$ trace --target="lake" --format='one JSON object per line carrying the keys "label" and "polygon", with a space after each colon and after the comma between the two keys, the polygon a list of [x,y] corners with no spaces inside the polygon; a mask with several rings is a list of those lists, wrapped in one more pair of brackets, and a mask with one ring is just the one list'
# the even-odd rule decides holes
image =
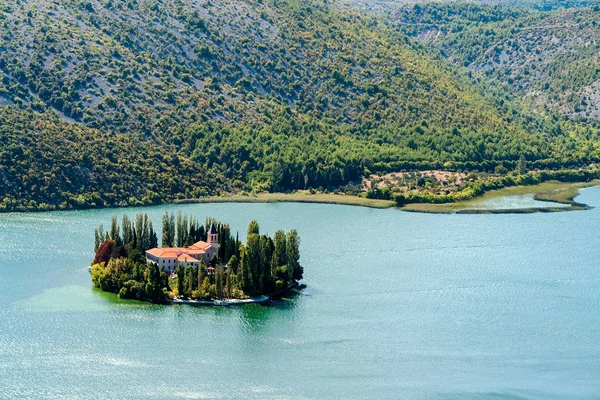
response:
{"label": "lake", "polygon": [[[283,203],[275,204],[202,204],[143,208],[0,215],[0,399],[543,399],[600,399],[600,209],[559,213],[483,215],[439,215],[332,205]],[[307,288],[302,294],[267,307],[257,305],[223,308],[198,308],[187,306],[161,306],[121,300],[92,288],[87,267],[92,257],[93,231],[101,223],[108,227],[111,214],[148,212],[157,227],[164,210],[187,212],[203,220],[207,215],[229,222],[244,240],[248,221],[258,219],[262,232],[296,228],[302,238],[301,251]],[[600,207],[600,188],[585,189],[577,200]]]}

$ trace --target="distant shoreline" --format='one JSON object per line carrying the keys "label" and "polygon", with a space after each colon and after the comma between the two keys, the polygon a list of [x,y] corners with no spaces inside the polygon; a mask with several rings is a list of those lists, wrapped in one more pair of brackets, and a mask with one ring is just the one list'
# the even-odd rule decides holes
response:
{"label": "distant shoreline", "polygon": [[[218,203],[270,203],[285,202],[348,205],[372,208],[396,208],[400,210],[409,212],[443,214],[494,214],[552,212],[559,212],[587,210],[592,207],[572,200],[579,194],[580,189],[600,185],[600,181],[568,183],[550,181],[539,184],[509,187],[488,192],[469,200],[438,204],[422,203],[411,203],[398,207],[394,201],[390,200],[370,199],[356,196],[336,194],[307,194],[299,192],[290,194],[282,193],[262,193],[250,195],[237,195],[215,196],[196,199],[189,199],[177,200],[173,204]],[[502,209],[468,209],[472,204],[483,199],[523,194],[532,194],[535,200],[551,202],[570,205],[570,207],[545,207]]]}
{"label": "distant shoreline", "polygon": [[396,203],[392,200],[371,199],[352,195],[332,194],[308,194],[300,192],[292,193],[265,193],[242,195],[237,194],[233,195],[213,196],[189,199],[175,200],[173,204],[217,203],[276,203],[283,202],[306,203],[332,204],[343,205],[358,206],[372,208],[387,208],[396,207]]}
{"label": "distant shoreline", "polygon": [[[246,195],[236,194],[175,200],[171,202],[150,205],[77,208],[62,210],[19,210],[1,211],[0,213],[37,213],[57,211],[76,211],[111,208],[150,207],[168,205],[214,203],[281,203],[285,202],[345,205],[380,209],[395,208],[402,211],[423,213],[444,214],[491,214],[547,212],[564,212],[591,209],[588,205],[576,202],[572,199],[579,194],[579,190],[587,187],[600,186],[600,179],[589,182],[566,183],[555,181],[550,181],[534,185],[515,186],[487,192],[482,195],[468,200],[455,202],[434,204],[430,203],[410,203],[399,206],[392,200],[373,199],[351,195],[337,194],[310,194],[305,192],[285,193],[270,193],[266,192]],[[533,194],[536,200],[552,202],[571,205],[569,207],[555,207],[500,209],[469,209],[473,202],[488,198],[524,194]]]}
{"label": "distant shoreline", "polygon": [[[590,182],[584,182],[566,183],[555,181],[550,181],[535,185],[509,187],[497,190],[487,192],[472,199],[452,203],[434,204],[417,203],[407,204],[399,209],[410,212],[442,214],[519,214],[544,212],[562,212],[588,210],[594,207],[573,200],[579,194],[581,189],[600,185],[600,180],[595,180]],[[522,195],[531,194],[535,200],[551,202],[561,204],[568,204],[570,207],[535,207],[504,209],[480,209],[470,208],[477,202],[483,200],[509,196]]]}

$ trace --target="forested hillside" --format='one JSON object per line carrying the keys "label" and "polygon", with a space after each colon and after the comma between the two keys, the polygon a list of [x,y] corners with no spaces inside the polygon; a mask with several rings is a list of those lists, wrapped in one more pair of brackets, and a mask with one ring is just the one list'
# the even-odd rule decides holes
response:
{"label": "forested hillside", "polygon": [[[0,6],[0,173],[0,208],[9,209],[63,208],[159,202],[226,192],[347,187],[374,172],[388,172],[406,169],[443,168],[490,171],[500,164],[513,169],[519,157],[525,157],[532,168],[575,166],[598,160],[598,130],[594,126],[568,120],[550,109],[544,115],[534,110],[515,92],[487,82],[482,67],[464,69],[465,62],[450,63],[418,39],[423,32],[398,28],[401,18],[411,19],[411,10],[391,21],[334,1],[266,0],[129,0],[125,1],[33,0],[5,0]],[[511,18],[538,18],[523,11],[492,12],[490,23],[502,24]],[[481,27],[477,22],[465,25],[465,32]],[[451,18],[439,24],[452,24]]]}
{"label": "forested hillside", "polygon": [[0,116],[0,210],[23,208],[34,210],[61,209],[102,206],[154,204],[185,194],[199,196],[218,192],[222,182],[209,172],[201,172],[196,164],[176,152],[166,152],[149,141],[145,141],[137,135],[121,135],[99,130],[84,128],[61,120],[51,113],[39,114],[29,111],[21,111],[13,107],[3,107]]}

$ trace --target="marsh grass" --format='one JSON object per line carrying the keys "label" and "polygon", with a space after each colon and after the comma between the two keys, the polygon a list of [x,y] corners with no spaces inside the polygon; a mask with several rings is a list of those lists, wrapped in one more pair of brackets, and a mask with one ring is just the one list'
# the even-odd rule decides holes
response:
{"label": "marsh grass", "polygon": [[[481,196],[465,201],[461,201],[453,203],[437,204],[428,204],[424,203],[416,204],[407,204],[401,209],[408,211],[431,213],[516,213],[543,212],[566,211],[581,210],[589,208],[587,205],[578,203],[573,200],[578,194],[581,188],[600,185],[600,179],[588,182],[570,183],[566,183],[555,181],[549,181],[537,185],[509,187],[502,189],[488,192]],[[570,204],[572,207],[556,207],[530,208],[503,210],[479,210],[471,209],[474,205],[490,199],[507,196],[524,195],[527,194],[533,194],[535,200],[548,201],[564,204]]]}

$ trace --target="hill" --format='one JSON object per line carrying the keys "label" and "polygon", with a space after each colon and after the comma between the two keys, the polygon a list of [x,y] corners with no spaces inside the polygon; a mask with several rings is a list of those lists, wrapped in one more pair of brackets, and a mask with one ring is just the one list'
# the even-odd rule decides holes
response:
{"label": "hill", "polygon": [[554,11],[547,13],[511,9],[498,6],[491,7],[468,4],[433,4],[402,8],[391,19],[404,32],[439,50],[446,59],[457,65],[465,67],[483,79],[495,81],[542,112],[554,111],[575,119],[600,119],[600,7]]}
{"label": "hill", "polygon": [[493,87],[443,58],[385,20],[337,2],[286,0],[201,1],[179,0],[77,1],[7,0],[0,5],[0,73],[1,169],[3,178],[0,195],[6,209],[70,207],[152,203],[219,193],[258,190],[281,191],[320,187],[345,190],[373,172],[390,172],[405,169],[445,168],[490,171],[501,164],[512,169],[523,155],[531,166],[556,167],[585,164],[597,159],[597,132],[554,114],[539,115],[512,93]]}
{"label": "hill", "polygon": [[432,3],[439,4],[460,4],[467,3],[472,5],[485,6],[502,6],[508,8],[526,10],[549,11],[561,9],[584,8],[600,5],[600,0],[348,0],[349,3],[366,12],[382,14],[393,12],[400,7],[416,5],[422,6],[423,5],[427,6]]}

